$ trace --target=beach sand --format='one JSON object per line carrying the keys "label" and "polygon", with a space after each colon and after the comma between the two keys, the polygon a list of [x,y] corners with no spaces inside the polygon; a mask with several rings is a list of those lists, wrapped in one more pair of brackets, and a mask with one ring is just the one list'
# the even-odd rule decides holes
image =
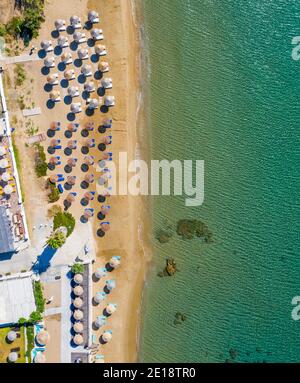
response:
{"label": "beach sand", "polygon": [[[99,337],[105,329],[112,329],[114,339],[108,344],[100,347],[99,353],[104,354],[105,362],[133,362],[137,360],[137,349],[141,299],[147,265],[151,255],[149,243],[150,223],[148,205],[141,196],[111,196],[107,202],[112,206],[108,218],[111,228],[104,238],[97,238],[96,233],[99,223],[95,217],[91,222],[94,227],[94,231],[97,254],[93,269],[104,266],[112,255],[120,255],[122,259],[121,268],[111,273],[111,277],[116,279],[117,287],[106,301],[118,304],[118,310],[109,318],[105,327],[94,333]],[[55,18],[63,18],[68,21],[72,14],[76,14],[85,19],[88,9],[96,9],[100,15],[99,28],[103,29],[108,54],[106,59],[110,65],[108,76],[113,78],[113,89],[108,92],[116,97],[116,106],[106,114],[96,112],[92,119],[82,114],[75,118],[82,125],[88,121],[95,120],[95,127],[105,119],[112,117],[113,121],[112,133],[113,141],[110,149],[113,153],[114,162],[118,165],[118,152],[123,151],[128,152],[128,161],[135,159],[138,143],[138,103],[140,92],[140,58],[138,30],[132,11],[132,4],[130,0],[72,0],[72,10],[58,0],[47,1],[45,9],[46,20],[41,29],[39,38],[32,43],[38,47],[42,39],[50,39]],[[25,194],[25,204],[31,234],[34,226],[47,219],[47,210],[52,205],[46,204],[46,193],[43,189],[43,180],[39,180],[35,177],[32,148],[24,146],[26,138],[24,119],[16,108],[18,134],[16,138],[21,157],[25,159],[22,163],[22,172],[21,176]],[[46,107],[49,94],[43,89],[47,78],[40,73],[44,62],[31,62],[24,65],[28,78],[23,88],[29,94],[24,98],[42,108],[42,115],[31,117],[34,125],[39,128],[39,133],[46,133],[51,121],[62,121],[63,128],[59,136],[64,148],[67,142],[62,133],[67,124],[66,115],[69,109],[62,100],[53,110]],[[79,197],[69,210],[78,220],[83,212]],[[105,304],[93,308],[93,318],[102,314]],[[93,283],[93,294],[103,289],[104,281]],[[84,176],[78,165],[72,173],[82,180]],[[90,137],[99,141],[99,133],[95,130]],[[100,154],[95,148],[89,153],[96,157]],[[99,212],[99,204],[95,200],[92,207]],[[85,140],[77,132],[76,137],[81,143]],[[75,155],[82,158],[79,145]],[[60,342],[59,337],[55,336],[55,345]],[[63,173],[59,166],[54,173]],[[83,193],[77,184],[74,190]],[[51,321],[46,325],[51,333]],[[50,142],[47,138],[45,149]],[[90,190],[95,190],[94,183]],[[63,199],[58,203],[62,205]]]}

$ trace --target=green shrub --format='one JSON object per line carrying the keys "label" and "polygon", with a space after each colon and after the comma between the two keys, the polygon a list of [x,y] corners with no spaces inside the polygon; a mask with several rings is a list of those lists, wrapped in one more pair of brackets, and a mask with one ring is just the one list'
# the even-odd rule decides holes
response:
{"label": "green shrub", "polygon": [[7,33],[7,31],[5,25],[1,24],[0,25],[0,37],[4,37]]}
{"label": "green shrub", "polygon": [[30,314],[29,321],[29,322],[34,323],[41,321],[43,317],[42,318],[42,314],[38,311],[34,311]]}
{"label": "green shrub", "polygon": [[47,241],[47,245],[51,247],[53,249],[57,249],[61,247],[65,244],[66,238],[65,234],[64,233],[60,231],[57,231],[53,233],[52,234],[48,239]]}
{"label": "green shrub", "polygon": [[35,281],[34,284],[34,293],[35,301],[37,309],[38,312],[43,313],[45,309],[45,301],[46,301],[43,295],[42,285],[40,281]]}
{"label": "green shrub", "polygon": [[17,86],[21,86],[24,82],[26,78],[26,73],[23,65],[21,64],[16,64],[14,70],[16,77],[16,84]]}
{"label": "green shrub", "polygon": [[14,17],[7,23],[6,28],[7,33],[12,36],[16,38],[20,36],[22,34],[23,30],[23,25],[24,21],[22,17],[18,16],[16,17]]}
{"label": "green shrub", "polygon": [[29,364],[30,362],[31,364],[31,354],[32,350],[34,347],[34,327],[29,325],[27,325],[26,328],[27,346],[27,351],[25,355],[27,356]]}
{"label": "green shrub", "polygon": [[74,229],[75,225],[75,219],[72,215],[71,213],[65,212],[59,212],[55,214],[53,221],[53,229],[55,230],[59,228],[60,227],[66,227],[67,229],[67,236],[70,236]]}
{"label": "green shrub", "polygon": [[26,318],[22,317],[20,319],[19,317],[18,323],[20,326],[24,325],[28,320]]}
{"label": "green shrub", "polygon": [[43,146],[39,144],[36,144],[35,146],[36,150],[35,157],[35,170],[36,174],[38,177],[42,177],[47,175],[48,166],[46,161],[46,157]]}
{"label": "green shrub", "polygon": [[82,264],[77,263],[73,265],[71,269],[72,273],[77,274],[82,274],[84,271],[84,265]]}
{"label": "green shrub", "polygon": [[48,178],[46,186],[47,189],[50,189],[50,193],[48,195],[48,199],[49,203],[53,203],[59,200],[60,198],[60,194],[58,189],[55,184],[52,184]]}

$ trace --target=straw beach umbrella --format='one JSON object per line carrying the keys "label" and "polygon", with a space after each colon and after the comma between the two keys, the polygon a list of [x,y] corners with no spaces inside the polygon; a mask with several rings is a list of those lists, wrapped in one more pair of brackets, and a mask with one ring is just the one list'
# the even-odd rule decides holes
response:
{"label": "straw beach umbrella", "polygon": [[4,156],[6,153],[6,148],[4,146],[0,145],[0,156]]}
{"label": "straw beach umbrella", "polygon": [[94,322],[95,327],[98,328],[98,329],[106,324],[106,317],[104,316],[97,316],[95,321]]}
{"label": "straw beach umbrella", "polygon": [[86,64],[84,65],[83,65],[81,69],[81,73],[86,77],[91,76],[92,74],[92,67],[90,65]]}
{"label": "straw beach umbrella", "polygon": [[9,342],[13,342],[17,337],[17,335],[15,331],[9,331],[8,335],[7,333],[7,338]]}
{"label": "straw beach umbrella", "polygon": [[[81,298],[77,297],[73,302],[74,307],[78,309],[82,307],[83,306],[83,302]],[[74,310],[77,311],[79,310]]]}
{"label": "straw beach umbrella", "polygon": [[75,274],[74,277],[74,282],[78,284],[81,284],[83,282],[83,278],[82,274]]}
{"label": "straw beach umbrella", "polygon": [[83,343],[83,339],[82,335],[78,334],[76,334],[73,339],[74,343],[77,345],[81,345]]}
{"label": "straw beach umbrella", "polygon": [[71,108],[70,108],[72,113],[77,114],[77,113],[81,113],[82,111],[81,103],[80,102],[78,103],[73,103],[71,104]]}
{"label": "straw beach umbrella", "polygon": [[77,296],[82,296],[84,291],[82,287],[78,285],[79,286],[76,286],[73,290],[74,294]]}
{"label": "straw beach umbrella", "polygon": [[43,40],[41,43],[41,48],[47,52],[53,51],[52,41],[50,40]]}
{"label": "straw beach umbrella", "polygon": [[54,67],[55,65],[55,60],[54,56],[49,56],[51,57],[47,57],[44,59],[44,63],[45,67],[50,68]]}
{"label": "straw beach umbrella", "polygon": [[84,60],[89,58],[89,54],[87,49],[85,48],[80,48],[77,53],[78,57],[80,60]]}
{"label": "straw beach umbrella", "polygon": [[51,175],[49,178],[49,179],[52,184],[56,184],[54,183],[58,182],[59,177],[56,175]]}
{"label": "straw beach umbrella", "polygon": [[95,53],[99,56],[105,56],[107,54],[106,47],[105,45],[101,44],[97,44],[95,47]]}
{"label": "straw beach umbrella", "polygon": [[82,320],[83,318],[83,311],[78,309],[74,311],[73,316],[75,320]]}
{"label": "straw beach umbrella", "polygon": [[69,149],[76,149],[77,147],[77,141],[73,140],[69,140],[71,141],[68,141],[68,145],[67,145]]}
{"label": "straw beach umbrella", "polygon": [[104,38],[102,29],[94,28],[96,29],[92,29],[91,33],[91,37],[95,40],[102,40]]}
{"label": "straw beach umbrella", "polygon": [[89,122],[85,124],[85,129],[89,131],[93,131],[94,129],[94,122]]}
{"label": "straw beach umbrella", "polygon": [[94,181],[94,175],[92,174],[87,174],[84,179],[87,183],[93,183]]}
{"label": "straw beach umbrella", "polygon": [[58,80],[58,75],[59,74],[55,73],[50,75],[47,77],[47,80],[48,84],[53,85],[57,85],[59,83]]}
{"label": "straw beach umbrella", "polygon": [[18,359],[18,354],[16,352],[12,352],[10,353],[9,353],[8,357],[8,361],[11,363],[15,363]]}
{"label": "straw beach umbrella", "polygon": [[52,93],[51,91],[49,96],[51,100],[55,102],[59,102],[61,100],[60,93],[59,91],[53,91]]}
{"label": "straw beach umbrella", "polygon": [[84,194],[84,198],[85,198],[89,201],[93,200],[94,198],[94,194],[91,192],[87,192]]}
{"label": "straw beach umbrella", "polygon": [[67,162],[68,166],[73,167],[75,167],[77,162],[77,159],[75,158],[70,158]]}
{"label": "straw beach umbrella", "polygon": [[68,88],[68,92],[69,96],[73,98],[74,97],[78,97],[79,95],[79,88],[75,86],[72,86]]}
{"label": "straw beach umbrella", "polygon": [[67,69],[64,73],[64,77],[67,81],[71,81],[71,80],[75,79],[75,71],[72,69],[68,70]]}
{"label": "straw beach umbrella", "polygon": [[62,54],[61,57],[61,61],[65,64],[71,64],[73,61],[72,56],[70,52],[66,52]]}
{"label": "straw beach umbrella", "polygon": [[10,185],[6,185],[3,190],[6,195],[11,195],[13,192],[13,187]]}
{"label": "straw beach umbrella", "polygon": [[114,269],[118,268],[120,265],[121,261],[121,257],[119,256],[114,256],[110,259],[109,263],[110,267]]}
{"label": "straw beach umbrella", "polygon": [[79,16],[75,15],[74,15],[70,17],[70,22],[71,26],[75,29],[77,29],[82,27],[81,24],[81,20]]}
{"label": "straw beach umbrella", "polygon": [[66,36],[60,36],[58,39],[58,46],[62,48],[65,48],[69,46],[69,44],[68,37]]}
{"label": "straw beach umbrella", "polygon": [[5,182],[8,182],[11,178],[11,174],[9,172],[5,172],[1,175],[1,179]]}
{"label": "straw beach umbrella", "polygon": [[84,163],[88,165],[89,166],[93,165],[94,163],[94,157],[92,156],[86,156],[84,159]]}
{"label": "straw beach umbrella", "polygon": [[110,78],[104,78],[101,80],[101,84],[104,89],[111,89],[112,87],[112,79]]}
{"label": "straw beach umbrella", "polygon": [[110,303],[106,306],[105,310],[108,315],[112,315],[116,310],[117,309],[117,305],[112,303]]}
{"label": "straw beach umbrella", "polygon": [[97,292],[95,296],[94,297],[94,301],[99,304],[100,303],[105,299],[106,299],[107,294],[104,292]]}
{"label": "straw beach umbrella", "polygon": [[106,343],[110,342],[112,338],[112,331],[110,330],[108,330],[104,332],[101,337],[103,342]]}
{"label": "straw beach umbrella", "polygon": [[103,73],[108,72],[109,70],[109,66],[108,62],[104,61],[101,61],[98,65],[98,70]]}
{"label": "straw beach umbrella", "polygon": [[67,179],[67,183],[72,186],[75,185],[76,181],[76,177],[74,176],[68,176]]}
{"label": "straw beach umbrella", "polygon": [[60,122],[52,122],[50,125],[50,130],[55,131],[60,129]]}
{"label": "straw beach umbrella", "polygon": [[107,275],[107,271],[106,268],[98,268],[95,272],[95,276],[98,280],[99,279],[106,276]]}
{"label": "straw beach umbrella", "polygon": [[70,204],[74,202],[75,200],[75,195],[74,197],[73,193],[69,193],[67,197],[66,198],[66,199]]}
{"label": "straw beach umbrella", "polygon": [[95,145],[95,141],[92,139],[88,139],[87,141],[86,139],[85,145],[90,148],[94,147]]}
{"label": "straw beach umbrella", "polygon": [[111,107],[115,105],[115,97],[113,96],[105,96],[104,101],[104,105],[108,107]]}
{"label": "straw beach umbrella", "polygon": [[110,279],[112,280],[107,280],[106,283],[106,287],[108,291],[111,291],[116,287],[116,283],[115,279]]}
{"label": "straw beach umbrella", "polygon": [[44,346],[49,343],[50,339],[50,336],[48,332],[44,330],[40,331],[36,336],[36,340],[39,345]]}
{"label": "straw beach umbrella", "polygon": [[97,99],[89,99],[88,106],[89,109],[97,109],[99,106],[99,100]]}
{"label": "straw beach umbrella", "polygon": [[46,363],[46,358],[44,354],[45,353],[43,353],[40,351],[38,351],[35,356],[34,359],[34,363]]}
{"label": "straw beach umbrella", "polygon": [[90,81],[84,85],[84,90],[89,93],[94,92],[96,90],[95,85],[93,81]]}
{"label": "straw beach umbrella", "polygon": [[74,331],[77,333],[82,333],[84,328],[83,329],[83,324],[80,322],[76,322],[73,327]]}
{"label": "straw beach umbrella", "polygon": [[93,24],[94,23],[98,23],[99,21],[99,14],[95,11],[93,10],[89,12],[88,15],[88,21]]}
{"label": "straw beach umbrella", "polygon": [[86,40],[85,34],[81,32],[77,31],[73,34],[73,39],[77,44],[85,42]]}
{"label": "straw beach umbrella", "polygon": [[65,31],[66,29],[66,21],[62,19],[57,19],[54,24],[55,24],[55,26],[56,30],[60,32],[61,31]]}

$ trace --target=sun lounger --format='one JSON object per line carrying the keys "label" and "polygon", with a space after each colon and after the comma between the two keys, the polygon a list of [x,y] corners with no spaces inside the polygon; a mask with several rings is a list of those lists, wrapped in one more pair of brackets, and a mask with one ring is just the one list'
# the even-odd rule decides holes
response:
{"label": "sun lounger", "polygon": [[60,145],[58,145],[54,147],[55,150],[60,149],[63,147]]}

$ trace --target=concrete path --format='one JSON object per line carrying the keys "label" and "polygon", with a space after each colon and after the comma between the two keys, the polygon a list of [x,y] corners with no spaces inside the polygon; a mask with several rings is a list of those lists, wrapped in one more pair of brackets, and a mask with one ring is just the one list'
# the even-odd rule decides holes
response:
{"label": "concrete path", "polygon": [[28,62],[41,60],[41,58],[36,54],[31,54],[33,55],[25,54],[27,55],[23,55],[11,57],[0,57],[0,64],[10,64],[23,63]]}

